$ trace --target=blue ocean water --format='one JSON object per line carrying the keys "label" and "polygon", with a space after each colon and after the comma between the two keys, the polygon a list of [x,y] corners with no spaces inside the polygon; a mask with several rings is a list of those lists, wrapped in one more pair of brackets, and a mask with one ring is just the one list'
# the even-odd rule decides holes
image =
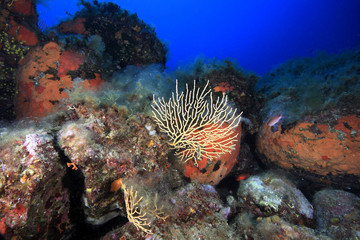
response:
{"label": "blue ocean water", "polygon": [[[112,1],[132,13],[137,13],[138,17],[154,27],[158,37],[167,44],[169,51],[167,65],[168,69],[175,69],[179,66],[192,61],[197,57],[214,58],[222,59],[229,58],[236,60],[244,69],[254,71],[257,75],[262,75],[274,67],[290,58],[309,56],[320,51],[333,53],[358,47],[360,42],[360,2],[356,0],[337,1],[333,0],[296,0],[292,1],[282,0],[273,1],[257,0],[225,0],[221,1],[207,0],[191,0],[173,1],[155,0],[151,1],[145,0],[136,1],[128,0]],[[51,0],[40,2],[37,7],[40,18],[49,26],[57,25],[61,20],[70,19],[70,15],[75,13],[79,8],[76,1]]]}

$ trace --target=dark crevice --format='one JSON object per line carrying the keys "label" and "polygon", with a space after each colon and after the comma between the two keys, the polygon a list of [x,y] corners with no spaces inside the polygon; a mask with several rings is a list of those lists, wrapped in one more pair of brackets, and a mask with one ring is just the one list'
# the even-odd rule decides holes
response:
{"label": "dark crevice", "polygon": [[[64,187],[68,189],[69,193],[70,202],[69,217],[72,227],[63,234],[62,240],[94,240],[98,239],[103,236],[110,231],[127,223],[128,219],[126,217],[120,216],[114,218],[108,221],[103,224],[95,225],[91,224],[86,221],[86,215],[84,209],[83,195],[85,188],[85,178],[83,174],[80,170],[76,171],[71,169],[70,167],[65,170],[67,171],[63,179],[62,183]],[[58,154],[61,162],[64,166],[67,163],[71,162],[61,147],[59,145],[55,134],[53,142],[54,147]]]}

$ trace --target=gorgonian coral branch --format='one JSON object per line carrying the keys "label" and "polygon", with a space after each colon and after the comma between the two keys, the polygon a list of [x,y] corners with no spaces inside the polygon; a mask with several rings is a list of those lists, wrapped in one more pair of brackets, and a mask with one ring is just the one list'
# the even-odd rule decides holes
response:
{"label": "gorgonian coral branch", "polygon": [[169,137],[169,143],[173,148],[177,150],[176,154],[180,156],[182,161],[188,162],[192,158],[196,166],[203,157],[210,159],[216,158],[224,153],[228,153],[235,149],[238,134],[234,134],[234,130],[238,125],[241,119],[241,114],[236,114],[237,110],[232,109],[228,104],[228,99],[226,94],[214,101],[212,94],[211,89],[207,89],[209,81],[202,90],[196,87],[195,80],[193,89],[191,91],[186,83],[186,91],[179,93],[178,88],[178,83],[176,80],[176,91],[168,101],[163,98],[157,98],[153,97],[153,102],[152,106],[154,119],[162,132],[166,133]]}
{"label": "gorgonian coral branch", "polygon": [[165,221],[167,217],[163,211],[161,206],[160,209],[157,205],[157,193],[153,201],[154,209],[141,209],[140,204],[144,197],[138,197],[138,192],[133,190],[132,185],[129,190],[124,183],[122,187],[124,194],[124,199],[126,207],[127,217],[129,221],[134,224],[137,229],[142,231],[148,234],[152,234],[151,229],[151,224],[150,217],[158,218]]}
{"label": "gorgonian coral branch", "polygon": [[124,184],[123,191],[124,189],[124,198],[126,206],[127,215],[129,222],[133,223],[137,229],[139,229],[147,233],[151,233],[150,227],[151,225],[149,220],[148,220],[146,212],[142,212],[140,208],[139,209],[139,204],[141,201],[143,197],[138,198],[137,191],[135,191],[134,193],[132,185],[129,190],[127,189]]}

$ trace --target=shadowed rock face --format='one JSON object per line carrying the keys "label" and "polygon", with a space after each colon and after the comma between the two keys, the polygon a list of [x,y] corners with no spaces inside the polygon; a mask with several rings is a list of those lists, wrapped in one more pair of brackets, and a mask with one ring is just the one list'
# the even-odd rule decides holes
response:
{"label": "shadowed rock face", "polygon": [[317,192],[314,196],[314,203],[315,213],[317,221],[317,227],[320,231],[325,232],[332,238],[343,239],[349,239],[356,238],[358,235],[360,220],[360,198],[353,194],[345,191],[339,190],[328,189]]}
{"label": "shadowed rock face", "polygon": [[97,35],[101,37],[105,45],[105,56],[110,57],[112,62],[112,67],[108,68],[108,72],[110,68],[119,67],[124,67],[130,65],[145,65],[155,63],[164,65],[166,61],[166,54],[167,50],[164,45],[156,36],[155,30],[138,18],[136,14],[129,14],[126,10],[122,10],[119,6],[113,3],[94,3],[92,4],[88,3],[84,3],[84,8],[80,11],[76,13],[73,20],[61,24],[57,27],[58,31],[65,34],[70,33],[80,34],[84,36]]}
{"label": "shadowed rock face", "polygon": [[0,147],[0,156],[2,167],[2,171],[0,175],[0,212],[1,232],[8,240],[13,236],[19,236],[30,239],[38,239],[50,237],[54,239],[60,239],[59,234],[70,226],[70,222],[68,216],[69,206],[69,192],[63,187],[62,180],[66,173],[65,167],[60,162],[58,154],[53,145],[53,137],[41,130],[26,134],[21,134],[17,137],[7,141],[2,141]]}

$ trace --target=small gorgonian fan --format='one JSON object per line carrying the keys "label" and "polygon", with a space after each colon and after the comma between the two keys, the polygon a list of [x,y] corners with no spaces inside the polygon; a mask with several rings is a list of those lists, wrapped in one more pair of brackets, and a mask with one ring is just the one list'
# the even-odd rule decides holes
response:
{"label": "small gorgonian fan", "polygon": [[228,101],[227,95],[223,94],[222,98],[218,97],[216,101],[213,101],[211,89],[207,89],[209,81],[202,90],[194,85],[191,91],[186,83],[186,91],[179,94],[177,80],[176,82],[176,94],[172,93],[172,97],[166,102],[163,97],[156,100],[154,95],[152,105],[154,118],[161,131],[165,133],[169,136],[169,144],[176,150],[176,155],[180,156],[182,161],[186,162],[192,159],[196,166],[204,157],[211,160],[218,157],[224,153],[229,153],[235,149],[237,140],[237,136],[234,132],[241,119],[241,113],[237,115],[235,110],[227,105]]}

